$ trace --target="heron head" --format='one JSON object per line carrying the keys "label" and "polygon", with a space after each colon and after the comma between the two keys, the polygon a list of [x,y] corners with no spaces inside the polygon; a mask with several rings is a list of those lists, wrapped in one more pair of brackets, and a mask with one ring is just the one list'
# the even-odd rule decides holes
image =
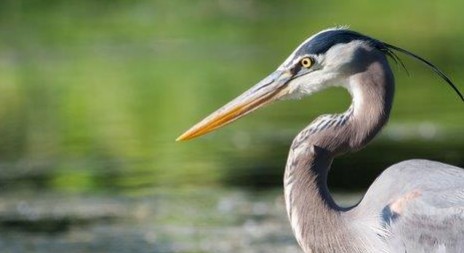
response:
{"label": "heron head", "polygon": [[369,60],[365,56],[372,52],[382,57],[389,56],[396,62],[402,63],[393,50],[399,51],[424,62],[449,83],[462,98],[462,96],[446,75],[428,61],[406,50],[385,43],[345,28],[334,28],[324,30],[310,37],[299,46],[293,52],[275,71],[242,94],[208,116],[177,138],[178,141],[191,139],[212,131],[236,120],[259,108],[278,100],[298,98],[309,95],[329,87],[346,85],[349,76],[362,70]]}

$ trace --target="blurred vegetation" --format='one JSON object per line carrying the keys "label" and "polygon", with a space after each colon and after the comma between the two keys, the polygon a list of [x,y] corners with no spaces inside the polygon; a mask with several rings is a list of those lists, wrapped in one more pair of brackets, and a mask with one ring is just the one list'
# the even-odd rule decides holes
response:
{"label": "blurred vegetation", "polygon": [[[187,143],[175,143],[173,139],[204,116],[243,91],[275,69],[298,44],[313,33],[331,26],[348,24],[356,30],[415,52],[440,66],[464,90],[464,30],[463,1],[455,0],[435,1],[291,1],[226,0],[52,1],[5,0],[0,2],[0,184],[3,190],[30,189],[51,189],[72,191],[117,190],[140,192],[158,186],[168,187],[213,185],[268,186],[280,184],[289,144],[296,133],[319,114],[343,111],[349,104],[349,97],[344,90],[333,89],[304,100],[283,102],[262,110],[218,132]],[[331,185],[345,189],[365,187],[381,169],[400,160],[419,157],[464,165],[463,105],[449,87],[424,66],[402,56],[411,75],[396,66],[397,94],[390,124],[373,144],[358,154],[341,158],[335,162]]]}

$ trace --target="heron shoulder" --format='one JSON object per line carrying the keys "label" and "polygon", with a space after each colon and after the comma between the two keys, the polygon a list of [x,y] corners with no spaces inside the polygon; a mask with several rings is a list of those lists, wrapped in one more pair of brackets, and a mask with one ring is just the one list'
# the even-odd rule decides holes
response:
{"label": "heron shoulder", "polygon": [[[459,202],[464,205],[464,169],[434,161],[418,159],[414,159],[401,162],[393,165],[388,168],[380,175],[375,180],[366,193],[362,201],[360,202],[358,210],[364,209],[381,215],[384,208],[393,203],[402,203],[414,201],[425,201],[434,206],[440,205],[445,206],[454,201],[454,203]],[[455,191],[463,191],[463,194],[455,194]],[[443,197],[449,194],[455,196]],[[415,196],[411,199],[407,196]]]}
{"label": "heron shoulder", "polygon": [[386,169],[379,177],[379,178],[389,177],[398,180],[404,179],[416,181],[418,182],[424,179],[453,178],[463,183],[464,177],[464,169],[454,166],[435,161],[423,159],[412,159],[410,160],[403,161],[393,165]]}
{"label": "heron shoulder", "polygon": [[375,226],[379,225],[388,231],[384,241],[396,252],[422,252],[427,249],[431,252],[440,252],[439,249],[445,249],[445,252],[464,252],[464,245],[458,244],[464,241],[464,169],[434,161],[419,159],[414,159],[401,162],[393,165],[386,169],[375,181],[371,186],[363,199],[353,211],[356,217],[372,216],[377,217],[377,221],[370,225]]}

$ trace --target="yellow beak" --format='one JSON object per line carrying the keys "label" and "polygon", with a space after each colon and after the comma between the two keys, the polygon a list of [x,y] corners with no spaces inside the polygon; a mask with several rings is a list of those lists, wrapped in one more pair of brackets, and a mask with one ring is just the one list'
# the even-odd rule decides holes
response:
{"label": "yellow beak", "polygon": [[176,139],[176,141],[182,141],[192,139],[210,132],[222,127],[255,110],[280,98],[288,93],[288,87],[286,84],[290,81],[293,76],[289,71],[280,71],[278,70],[270,75],[248,90],[230,102],[214,112],[204,119],[192,127]]}

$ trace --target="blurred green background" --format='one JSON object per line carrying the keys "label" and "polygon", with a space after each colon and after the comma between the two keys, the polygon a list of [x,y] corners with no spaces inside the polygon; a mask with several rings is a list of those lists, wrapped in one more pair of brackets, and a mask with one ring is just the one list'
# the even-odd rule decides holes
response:
{"label": "blurred green background", "polygon": [[[31,188],[82,191],[108,190],[139,191],[159,186],[168,187],[235,184],[256,187],[280,184],[288,148],[294,135],[319,114],[340,112],[349,106],[350,99],[345,90],[333,89],[303,100],[283,102],[271,106],[211,135],[186,143],[175,143],[173,139],[197,121],[249,87],[275,69],[298,44],[312,34],[331,26],[348,24],[353,29],[418,53],[438,65],[462,88],[464,81],[464,36],[463,1],[395,1],[373,4],[367,1],[297,1],[290,3],[283,1],[180,1],[1,1],[0,6],[0,145],[1,186],[6,189]],[[394,67],[397,81],[397,95],[390,124],[373,144],[357,155],[344,157],[336,161],[331,182],[335,187],[358,188],[366,186],[381,169],[402,159],[421,157],[464,165],[462,124],[464,124],[463,105],[445,83],[424,66],[403,56],[411,76],[399,67]],[[352,182],[343,179],[351,175],[362,178]]]}
{"label": "blurred green background", "polygon": [[[175,138],[192,125],[273,71],[304,39],[320,30],[337,25],[349,25],[352,29],[412,51],[432,61],[464,90],[464,15],[464,1],[456,0],[432,1],[341,1],[177,0],[101,1],[8,0],[0,2],[0,190],[15,197],[18,192],[27,192],[40,197],[43,192],[58,192],[66,197],[75,194],[98,194],[142,196],[164,189],[187,190],[198,188],[280,189],[288,149],[293,137],[317,115],[344,111],[349,106],[350,98],[344,89],[331,89],[300,101],[285,101],[270,106],[210,135],[185,143],[174,143]],[[464,107],[452,90],[428,68],[400,54],[408,68],[410,76],[400,67],[394,66],[397,84],[395,103],[390,123],[379,137],[363,151],[336,159],[329,181],[331,188],[340,191],[363,191],[385,167],[405,159],[426,158],[464,166]]]}

